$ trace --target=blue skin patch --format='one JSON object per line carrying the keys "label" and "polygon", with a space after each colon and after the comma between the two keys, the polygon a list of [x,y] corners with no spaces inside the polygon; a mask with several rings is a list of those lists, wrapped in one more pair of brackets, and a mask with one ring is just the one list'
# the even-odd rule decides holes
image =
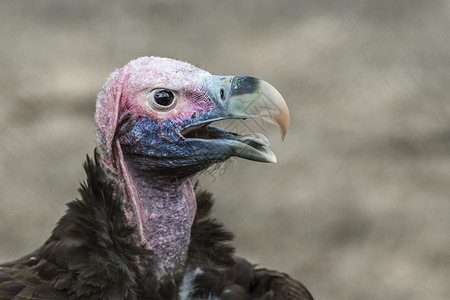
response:
{"label": "blue skin patch", "polygon": [[[187,125],[181,126],[170,120],[159,122],[146,117],[140,117],[129,131],[120,138],[120,142],[123,150],[126,154],[132,154],[141,156],[145,156],[147,162],[151,164],[150,168],[156,169],[160,168],[164,169],[173,166],[178,168],[200,166],[206,167],[214,163],[226,160],[230,157],[232,153],[225,141],[236,136],[217,127],[210,126],[211,131],[209,135],[215,139],[207,139],[185,138],[180,134],[181,130],[193,123],[195,124],[197,120],[186,120]],[[202,116],[208,119],[207,113]],[[220,143],[219,139],[223,139],[224,143]]]}

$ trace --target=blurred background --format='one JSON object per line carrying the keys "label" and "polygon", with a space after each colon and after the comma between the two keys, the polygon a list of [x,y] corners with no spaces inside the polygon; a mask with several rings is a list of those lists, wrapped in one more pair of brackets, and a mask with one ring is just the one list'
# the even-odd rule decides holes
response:
{"label": "blurred background", "polygon": [[268,165],[238,159],[216,172],[207,172],[198,177],[202,187],[214,192],[216,200],[215,215],[235,233],[237,253],[263,266],[285,271],[303,282],[317,299],[450,299],[450,1],[369,0],[215,1],[135,1],[3,0],[0,6],[0,261],[12,260],[29,252],[43,243],[66,208],[65,203],[77,197],[78,182],[84,179],[82,165],[86,153],[92,154],[95,144],[94,108],[96,96],[109,73],[136,57],[149,55],[166,56],[188,61],[215,74],[256,76],[270,82],[283,94],[291,110],[291,129],[285,141],[281,143],[276,127],[255,128],[270,138],[279,163]]}

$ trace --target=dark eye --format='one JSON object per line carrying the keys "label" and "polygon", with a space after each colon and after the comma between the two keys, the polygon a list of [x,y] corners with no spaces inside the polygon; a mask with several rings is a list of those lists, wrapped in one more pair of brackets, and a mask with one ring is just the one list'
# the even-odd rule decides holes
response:
{"label": "dark eye", "polygon": [[155,103],[161,106],[169,106],[173,103],[174,99],[174,95],[172,91],[168,90],[160,90],[154,94],[154,99]]}

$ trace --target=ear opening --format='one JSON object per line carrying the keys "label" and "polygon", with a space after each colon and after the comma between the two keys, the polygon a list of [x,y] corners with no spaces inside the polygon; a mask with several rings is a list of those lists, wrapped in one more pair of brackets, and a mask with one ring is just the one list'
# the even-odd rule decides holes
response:
{"label": "ear opening", "polygon": [[119,81],[119,71],[116,70],[115,72],[111,74],[98,95],[96,105],[96,112],[95,117],[97,129],[97,145],[100,151],[102,159],[111,158],[112,143],[117,124],[120,102],[122,91],[122,86]]}
{"label": "ear opening", "polygon": [[129,78],[124,67],[120,69],[115,71],[109,76],[97,98],[95,119],[97,131],[97,147],[99,150],[102,163],[107,170],[113,174],[117,173],[117,166],[115,162],[113,149],[116,142],[115,136],[120,116],[120,113],[124,106],[123,91],[125,85]]}
{"label": "ear opening", "polygon": [[[133,202],[135,208],[136,206],[137,192],[132,178],[124,160],[123,154],[119,140],[116,136],[117,127],[120,122],[121,114],[124,107],[123,90],[126,85],[129,77],[124,67],[112,73],[107,80],[97,98],[95,119],[97,130],[97,145],[102,165],[108,178],[115,184],[115,195],[123,198],[123,201],[128,201]],[[142,241],[143,235],[142,228],[138,228],[139,237]],[[128,220],[137,219],[130,216],[126,216]]]}

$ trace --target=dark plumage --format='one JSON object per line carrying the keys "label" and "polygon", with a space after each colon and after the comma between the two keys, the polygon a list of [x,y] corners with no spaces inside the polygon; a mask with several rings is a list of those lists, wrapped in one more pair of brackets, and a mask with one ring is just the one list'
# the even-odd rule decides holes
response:
{"label": "dark plumage", "polygon": [[[130,143],[130,132],[142,134],[142,130],[150,126],[164,130],[164,125],[149,125],[150,118],[142,119],[143,114],[127,114],[122,120],[108,117],[108,122],[115,122],[113,134],[105,134],[98,107],[97,120],[100,129],[99,146],[94,159],[87,158],[84,166],[87,178],[80,188],[80,199],[69,203],[67,212],[60,220],[47,241],[36,251],[18,260],[0,265],[0,299],[238,299],[313,299],[303,285],[283,273],[257,268],[245,260],[234,256],[234,250],[230,243],[233,236],[224,227],[209,215],[214,201],[209,193],[196,190],[192,198],[195,203],[190,202],[192,189],[187,179],[192,174],[234,155],[256,160],[271,159],[270,154],[254,136],[252,143],[243,142],[244,153],[225,155],[221,160],[217,154],[206,153],[195,160],[179,156],[167,163],[167,154],[158,159],[158,151],[136,150],[136,142]],[[235,139],[241,137],[212,129],[208,133],[198,132],[208,139],[215,135],[222,135],[221,139]],[[143,142],[159,145],[159,138],[143,138]],[[258,81],[252,80],[251,94],[258,89]],[[245,94],[250,92],[246,90],[236,90],[234,94]],[[254,156],[268,154],[267,158]],[[155,207],[147,213],[147,207]],[[150,58],[159,62],[164,59]],[[196,148],[200,145],[195,137]],[[170,61],[176,67],[178,62]]]}

